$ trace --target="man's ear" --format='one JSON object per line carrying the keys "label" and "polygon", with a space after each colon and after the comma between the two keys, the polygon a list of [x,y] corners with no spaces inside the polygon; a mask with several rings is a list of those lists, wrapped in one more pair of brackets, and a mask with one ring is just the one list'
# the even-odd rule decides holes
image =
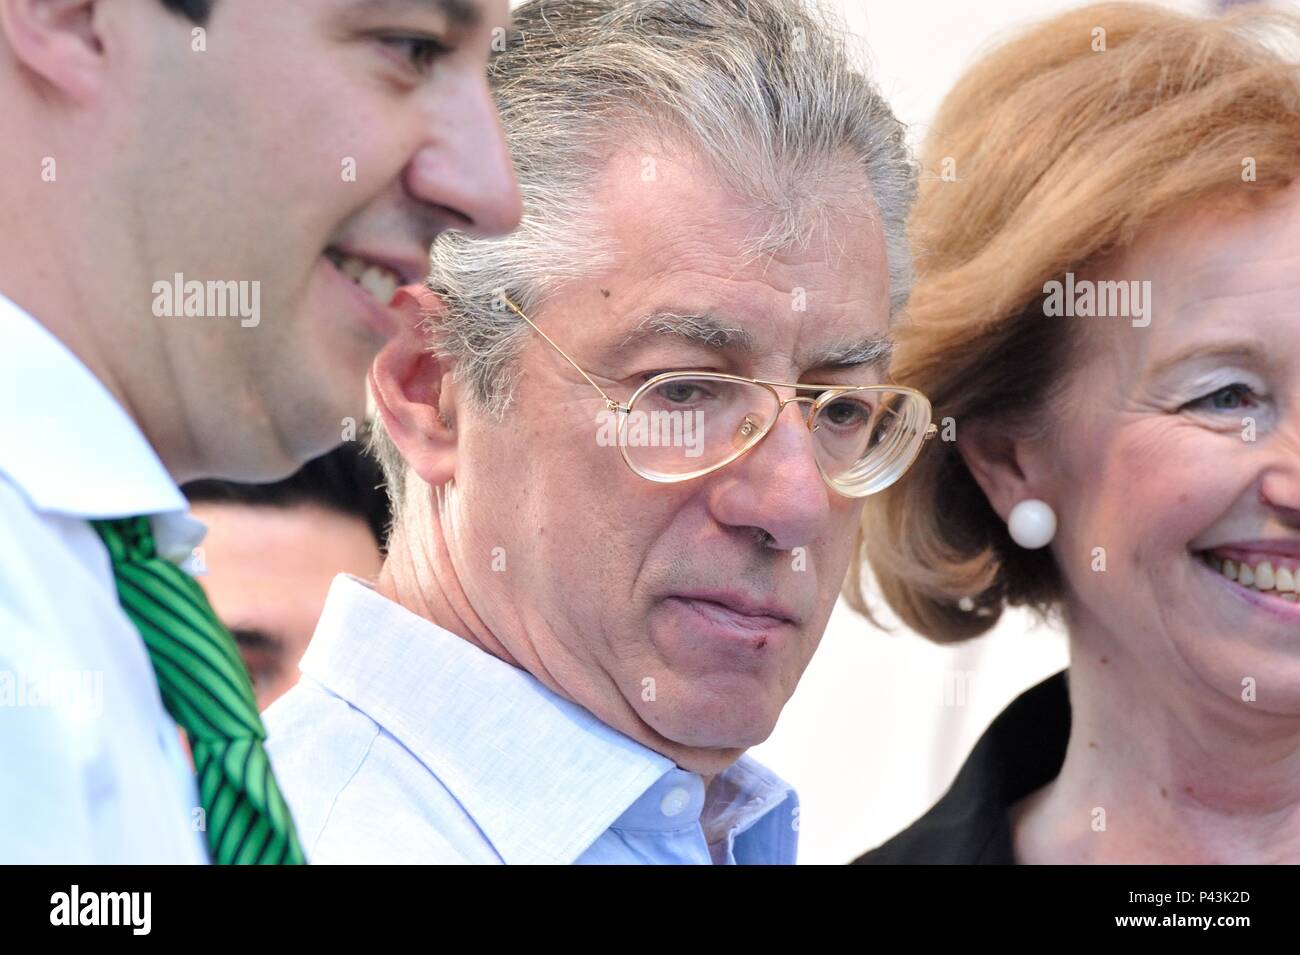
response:
{"label": "man's ear", "polygon": [[1040,445],[1012,432],[1004,430],[995,431],[981,423],[965,427],[958,439],[958,451],[995,512],[1005,522],[1014,506],[1022,500],[1036,498],[1052,502],[1045,494],[1042,449]]}
{"label": "man's ear", "polygon": [[95,17],[104,0],[0,0],[0,30],[15,60],[45,84],[72,100],[84,103],[97,98],[102,85],[106,60]]}
{"label": "man's ear", "polygon": [[445,358],[430,351],[420,328],[422,321],[441,312],[446,307],[439,298],[422,286],[412,285],[399,290],[395,295],[394,306],[401,316],[400,331],[384,345],[371,367],[369,378],[371,392],[387,433],[409,467],[431,487],[441,486],[453,477],[456,459],[455,404],[451,384],[451,367]]}

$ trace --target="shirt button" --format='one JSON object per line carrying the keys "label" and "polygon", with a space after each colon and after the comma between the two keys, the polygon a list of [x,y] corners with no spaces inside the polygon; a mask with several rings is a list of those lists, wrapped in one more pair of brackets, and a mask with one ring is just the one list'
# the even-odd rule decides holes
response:
{"label": "shirt button", "polygon": [[690,802],[690,795],[686,790],[680,787],[676,787],[667,792],[661,802],[660,807],[663,814],[668,817],[672,817],[681,813]]}

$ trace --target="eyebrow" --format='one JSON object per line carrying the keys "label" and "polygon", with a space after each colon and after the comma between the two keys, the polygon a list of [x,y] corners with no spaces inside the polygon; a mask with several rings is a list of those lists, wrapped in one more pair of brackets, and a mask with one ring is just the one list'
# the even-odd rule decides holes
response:
{"label": "eyebrow", "polygon": [[1252,342],[1241,341],[1194,345],[1185,348],[1157,362],[1151,369],[1150,377],[1156,377],[1179,365],[1198,358],[1225,359],[1233,359],[1265,366],[1271,363],[1269,357],[1262,347]]}
{"label": "eyebrow", "polygon": [[[641,345],[665,337],[676,338],[689,344],[719,350],[730,350],[753,355],[758,349],[754,337],[746,330],[727,323],[710,314],[670,311],[657,311],[646,318],[619,345],[620,350]],[[875,334],[862,339],[831,346],[812,353],[805,365],[811,369],[840,369],[876,365],[887,365],[892,356],[894,342],[887,336]]]}
{"label": "eyebrow", "polygon": [[451,23],[460,28],[469,29],[477,26],[481,19],[481,12],[477,4],[469,0],[364,0],[358,5],[361,9],[372,11],[400,10],[410,8],[436,11],[446,16]]}
{"label": "eyebrow", "polygon": [[850,368],[865,366],[887,366],[892,359],[894,343],[888,336],[876,334],[855,342],[848,343],[820,352],[809,364],[810,368],[827,369]]}
{"label": "eyebrow", "polygon": [[657,311],[646,318],[623,341],[619,348],[635,347],[665,337],[675,338],[690,344],[721,350],[733,350],[749,353],[756,351],[756,342],[748,331],[728,324],[714,316],[700,313],[681,313],[673,311]]}

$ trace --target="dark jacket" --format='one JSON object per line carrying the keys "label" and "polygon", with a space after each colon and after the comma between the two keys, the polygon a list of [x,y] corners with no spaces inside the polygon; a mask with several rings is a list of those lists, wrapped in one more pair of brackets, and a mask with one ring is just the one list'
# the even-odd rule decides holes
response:
{"label": "dark jacket", "polygon": [[1053,780],[1061,772],[1071,727],[1066,670],[1024,692],[1000,714],[981,737],[946,794],[923,817],[879,847],[859,857],[853,864],[1014,864],[1013,839],[1009,811],[1016,802]]}

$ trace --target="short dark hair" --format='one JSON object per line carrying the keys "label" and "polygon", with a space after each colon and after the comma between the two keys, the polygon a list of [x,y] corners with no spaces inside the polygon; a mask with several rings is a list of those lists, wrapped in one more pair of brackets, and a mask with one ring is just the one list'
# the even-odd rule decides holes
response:
{"label": "short dark hair", "polygon": [[307,504],[320,506],[365,521],[381,551],[385,548],[391,516],[381,472],[376,462],[362,452],[362,442],[349,442],[324,455],[309,462],[289,478],[270,484],[247,484],[217,480],[199,480],[183,485],[182,491],[191,503],[207,503],[286,508]]}
{"label": "short dark hair", "polygon": [[195,23],[202,24],[206,23],[210,16],[214,0],[161,0],[164,6],[171,11],[184,16]]}

